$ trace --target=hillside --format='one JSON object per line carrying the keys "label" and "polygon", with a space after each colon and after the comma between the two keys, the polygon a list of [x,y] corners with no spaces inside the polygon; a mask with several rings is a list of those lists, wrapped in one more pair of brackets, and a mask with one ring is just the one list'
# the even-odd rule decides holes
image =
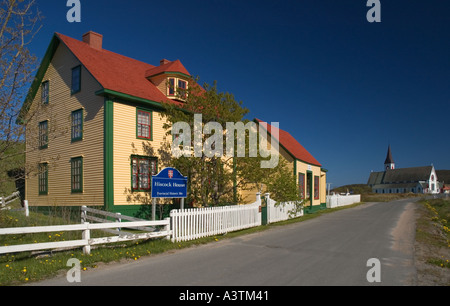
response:
{"label": "hillside", "polygon": [[364,184],[349,184],[351,185],[346,185],[332,189],[331,192],[340,193],[346,193],[348,192],[354,194],[365,194],[372,193],[372,190],[368,185]]}

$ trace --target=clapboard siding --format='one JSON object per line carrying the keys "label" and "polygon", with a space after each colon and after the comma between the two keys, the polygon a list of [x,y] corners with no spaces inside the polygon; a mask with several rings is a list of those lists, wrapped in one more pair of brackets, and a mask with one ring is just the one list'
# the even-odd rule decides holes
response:
{"label": "clapboard siding", "polygon": [[[296,162],[296,171],[297,169],[296,177],[297,183],[298,181],[298,173],[301,173],[305,175],[305,189],[307,184],[306,179],[307,181],[307,174],[309,170],[312,174],[312,195],[311,193],[312,201],[312,205],[320,205],[321,203],[325,203],[326,199],[324,198],[322,199],[320,195],[323,194],[322,190],[325,191],[325,186],[321,183],[323,182],[320,178],[322,173],[321,168],[318,166],[308,164],[298,160]],[[314,199],[314,179],[315,175],[319,177],[319,199]],[[310,202],[308,201],[307,205],[310,205]]]}
{"label": "clapboard siding", "polygon": [[[29,115],[34,114],[27,124],[27,152],[26,157],[27,167],[31,172],[26,181],[26,196],[31,206],[62,206],[103,205],[104,194],[103,189],[103,110],[104,98],[100,97],[94,93],[102,88],[83,66],[81,73],[81,91],[73,96],[70,91],[72,68],[81,64],[64,44],[60,44],[45,74],[43,81],[49,81],[50,85],[49,97],[49,104],[41,107],[41,89],[38,90]],[[71,158],[83,156],[83,193],[71,193]],[[83,108],[83,140],[71,143],[71,112]],[[37,163],[48,162],[49,166],[48,183],[48,195],[38,195],[38,180],[35,170]],[[37,125],[44,120],[49,120],[49,141],[48,148],[40,150],[36,148],[38,135]]]}
{"label": "clapboard siding", "polygon": [[[113,154],[114,164],[113,168],[114,174],[114,205],[123,205],[148,204],[150,200],[149,195],[143,192],[131,192],[131,155],[136,155],[158,157],[158,170],[162,170],[162,163],[159,150],[165,138],[165,132],[163,128],[163,120],[157,111],[142,106],[138,106],[121,102],[115,101],[113,108],[114,125],[113,126],[114,133],[113,148]],[[136,120],[137,108],[152,112],[152,140],[146,140],[138,139],[136,135]]]}
{"label": "clapboard siding", "polygon": [[[252,184],[249,186],[247,186],[247,189],[238,189],[238,194],[242,199],[242,203],[245,204],[253,203],[255,200],[255,194],[259,192],[263,193],[267,192],[265,184],[262,187],[262,190],[259,189],[261,186],[257,186],[256,184]],[[293,173],[294,165],[294,160],[292,156],[281,146],[278,147],[279,160],[284,159],[287,163],[287,168],[289,173]],[[271,136],[267,140],[268,145],[267,148],[269,151],[271,148]],[[270,157],[268,157],[263,160],[270,160]]]}

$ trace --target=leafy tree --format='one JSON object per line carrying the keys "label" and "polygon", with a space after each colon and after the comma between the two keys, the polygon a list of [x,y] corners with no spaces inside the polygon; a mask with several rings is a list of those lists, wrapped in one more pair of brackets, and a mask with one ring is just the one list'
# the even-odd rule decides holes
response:
{"label": "leafy tree", "polygon": [[[184,102],[169,104],[161,115],[167,119],[164,127],[167,131],[168,140],[188,135],[188,137],[179,140],[180,151],[189,153],[170,159],[170,164],[189,177],[189,197],[188,201],[191,205],[212,206],[240,202],[238,190],[252,190],[256,187],[263,191],[272,193],[272,198],[281,201],[288,201],[299,200],[298,189],[292,171],[288,169],[287,163],[284,159],[274,169],[262,169],[260,165],[262,159],[261,155],[253,156],[249,154],[251,143],[249,139],[250,130],[245,130],[245,155],[227,154],[226,150],[230,150],[227,145],[227,135],[233,139],[235,154],[240,144],[237,139],[237,134],[231,136],[231,131],[227,129],[227,123],[234,123],[241,122],[246,125],[249,121],[243,118],[250,111],[240,102],[236,101],[233,94],[218,92],[216,82],[212,86],[205,84],[201,87],[197,85],[197,80],[192,79],[189,88],[178,93],[180,98]],[[172,127],[179,122],[185,123],[185,129],[178,134],[172,135]],[[205,129],[208,124],[219,124],[217,129]],[[195,125],[196,119],[200,123],[198,114],[201,114],[201,124]],[[196,138],[195,131],[204,131]],[[168,148],[172,149],[173,143],[169,141]],[[204,150],[198,151],[199,148],[213,151],[209,152]],[[217,151],[221,154],[212,154]]]}
{"label": "leafy tree", "polygon": [[[161,115],[166,118],[168,123],[164,126],[170,139],[179,136],[171,133],[173,123],[183,122],[187,124],[189,131],[182,131],[185,135],[189,134],[190,141],[186,140],[183,144],[192,152],[196,146],[200,146],[208,142],[213,150],[221,151],[226,138],[226,122],[240,122],[249,111],[242,106],[242,102],[237,102],[232,94],[218,92],[216,83],[212,86],[204,83],[204,88],[197,85],[197,80],[191,79],[189,88],[185,91],[178,93],[185,102],[166,105],[166,109]],[[208,154],[197,147],[199,154],[174,158],[170,161],[172,165],[189,177],[189,204],[199,204],[203,206],[215,206],[236,201],[235,195],[235,174],[234,170],[235,162],[234,157],[221,154]],[[211,135],[206,133],[201,133],[200,139],[196,138],[195,131],[204,128],[209,123],[218,123],[223,131],[215,130],[214,134],[219,136],[214,140],[209,139]],[[195,114],[201,114],[201,121],[199,126],[195,126]]]}

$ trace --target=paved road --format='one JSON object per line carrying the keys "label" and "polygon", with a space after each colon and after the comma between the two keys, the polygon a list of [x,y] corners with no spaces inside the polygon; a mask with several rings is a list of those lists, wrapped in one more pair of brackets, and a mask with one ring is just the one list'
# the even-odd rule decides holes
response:
{"label": "paved road", "polygon": [[[357,207],[328,214],[311,220],[271,229],[263,232],[220,241],[212,244],[177,251],[173,253],[157,255],[129,263],[108,265],[102,268],[82,273],[80,285],[156,285],[199,286],[273,286],[312,285],[414,285],[416,274],[414,263],[413,247],[415,227],[415,204],[407,200],[385,203],[368,203]],[[381,283],[368,283],[366,275],[373,266],[367,267],[367,261],[373,257],[380,260]],[[34,285],[70,285],[64,277],[41,282]]]}

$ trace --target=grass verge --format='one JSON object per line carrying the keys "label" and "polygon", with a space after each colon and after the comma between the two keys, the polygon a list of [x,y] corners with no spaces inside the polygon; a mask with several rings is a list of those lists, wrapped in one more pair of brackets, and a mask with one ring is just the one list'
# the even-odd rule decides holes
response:
{"label": "grass verge", "polygon": [[415,247],[416,255],[416,264],[418,275],[418,285],[439,285],[450,286],[450,231],[449,227],[450,211],[450,199],[442,199],[421,200],[418,210],[418,216],[416,226],[416,243]]}

